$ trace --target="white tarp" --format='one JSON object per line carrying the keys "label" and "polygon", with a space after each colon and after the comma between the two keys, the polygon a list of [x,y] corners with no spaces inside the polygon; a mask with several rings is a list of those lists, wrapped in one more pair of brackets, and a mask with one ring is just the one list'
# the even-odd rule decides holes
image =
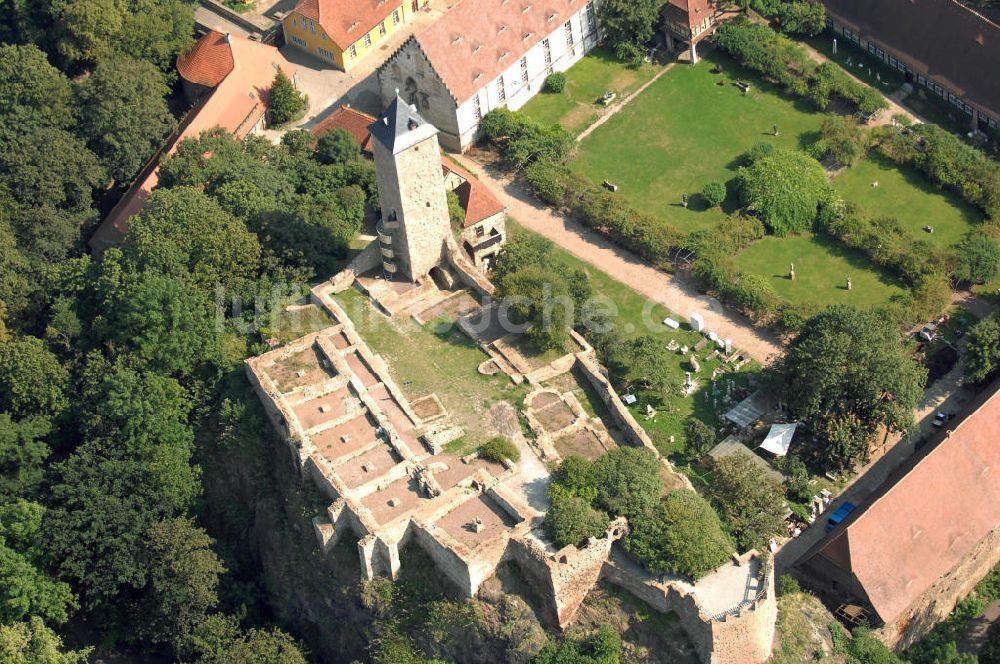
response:
{"label": "white tarp", "polygon": [[767,407],[767,398],[761,390],[758,390],[742,401],[725,414],[724,418],[742,428],[748,427],[761,417],[764,413]]}
{"label": "white tarp", "polygon": [[773,424],[760,448],[768,451],[777,456],[785,456],[788,452],[798,423],[789,423],[785,424]]}

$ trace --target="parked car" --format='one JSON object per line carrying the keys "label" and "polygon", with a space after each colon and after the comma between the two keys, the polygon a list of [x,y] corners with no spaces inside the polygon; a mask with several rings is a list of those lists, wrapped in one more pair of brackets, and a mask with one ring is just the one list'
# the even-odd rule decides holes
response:
{"label": "parked car", "polygon": [[851,513],[856,509],[856,505],[850,502],[845,502],[828,518],[826,526],[826,532],[830,532],[835,526],[839,524]]}

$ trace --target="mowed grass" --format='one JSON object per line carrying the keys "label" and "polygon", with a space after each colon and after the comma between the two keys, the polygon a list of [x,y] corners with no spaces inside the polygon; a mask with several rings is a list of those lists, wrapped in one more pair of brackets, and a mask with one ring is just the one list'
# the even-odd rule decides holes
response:
{"label": "mowed grass", "polygon": [[[936,188],[925,176],[910,168],[901,168],[886,158],[876,154],[871,156],[843,172],[834,179],[834,186],[846,200],[856,203],[872,216],[887,216],[897,218],[901,225],[913,238],[925,240],[937,246],[948,247],[960,241],[965,234],[983,222],[982,214],[951,193]],[[934,228],[933,234],[922,230],[926,224]],[[879,182],[877,187],[872,186],[872,182]]]}
{"label": "mowed grass", "polygon": [[644,64],[637,68],[630,68],[617,60],[611,50],[603,47],[594,49],[567,71],[567,86],[561,94],[543,90],[521,109],[525,114],[544,125],[560,124],[575,135],[594,122],[604,109],[597,101],[607,90],[617,93],[617,102],[649,80],[662,68],[658,65]]}
{"label": "mowed grass", "polygon": [[[605,299],[605,305],[611,305],[611,319],[625,338],[632,339],[648,334],[653,335],[665,345],[672,339],[691,348],[703,338],[700,334],[691,330],[685,319],[555,245],[551,248],[553,258],[573,269],[579,269],[589,277],[593,295]],[[721,364],[720,360],[705,361],[704,357],[714,349],[710,347],[698,354],[702,370],[695,375],[699,387],[691,397],[674,396],[665,402],[660,395],[652,394],[640,389],[634,391],[638,399],[637,403],[629,407],[636,419],[649,435],[661,453],[680,463],[687,461],[684,423],[693,415],[714,427],[719,423],[722,409],[714,407],[710,378],[713,370]],[[676,353],[666,368],[677,386],[683,385],[686,371],[690,371],[688,358]],[[720,379],[724,381],[730,377],[741,387],[746,386],[750,376],[760,370],[760,366],[751,361],[738,375]],[[509,218],[507,227],[511,237],[533,233]],[[681,329],[673,330],[661,323],[668,316],[682,323]],[[654,418],[646,419],[646,404],[652,404],[657,412]]]}
{"label": "mowed grass", "polygon": [[[820,307],[833,304],[851,304],[861,307],[877,306],[888,301],[891,296],[905,292],[902,285],[889,277],[862,253],[846,247],[836,240],[827,236],[803,233],[784,237],[768,236],[753,244],[738,255],[735,262],[740,270],[763,276],[772,284],[779,295],[793,303],[810,303]],[[796,275],[795,281],[788,279],[789,263],[794,263]],[[850,276],[853,290],[847,291],[846,280]]]}
{"label": "mowed grass", "polygon": [[352,287],[336,296],[359,332],[372,349],[386,360],[393,378],[410,401],[433,393],[437,394],[452,420],[466,431],[463,448],[471,449],[485,442],[494,434],[488,423],[487,411],[498,401],[507,401],[520,408],[527,393],[526,386],[514,386],[504,373],[486,377],[478,372],[478,366],[489,357],[456,326],[446,319],[437,320],[421,326],[410,317],[397,317],[390,319],[375,311],[366,296]]}
{"label": "mowed grass", "polygon": [[[663,218],[684,231],[712,226],[738,206],[732,191],[722,207],[708,210],[697,195],[708,181],[729,182],[735,175],[739,156],[760,140],[782,148],[798,149],[814,141],[823,118],[804,101],[790,99],[774,86],[764,83],[716,50],[696,65],[677,65],[582,142],[571,167],[597,182],[609,180],[621,186],[618,193],[638,209]],[[738,78],[752,83],[751,91],[745,96],[732,82]],[[692,196],[688,209],[680,205],[682,193]],[[710,73],[716,62],[724,69],[721,74]],[[773,137],[773,125],[778,124],[779,136]]]}

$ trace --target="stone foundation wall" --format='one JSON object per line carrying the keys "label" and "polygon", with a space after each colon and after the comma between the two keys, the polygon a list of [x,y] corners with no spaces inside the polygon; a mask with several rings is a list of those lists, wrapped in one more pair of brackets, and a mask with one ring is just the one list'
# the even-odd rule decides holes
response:
{"label": "stone foundation wall", "polygon": [[[373,240],[366,245],[364,249],[351,260],[347,267],[332,277],[329,281],[334,293],[342,292],[351,286],[357,276],[375,269],[381,265],[381,255],[378,240]],[[323,303],[314,297],[312,303],[322,307]]]}
{"label": "stone foundation wall", "polygon": [[490,296],[495,292],[495,287],[462,253],[454,238],[449,236],[447,240],[447,247],[446,256],[447,264],[457,275],[463,284],[481,297]]}
{"label": "stone foundation wall", "polygon": [[1000,525],[978,543],[961,562],[929,588],[894,622],[876,630],[875,634],[890,647],[901,650],[909,647],[950,614],[958,600],[968,595],[982,578],[1000,562]]}
{"label": "stone foundation wall", "polygon": [[764,573],[768,576],[763,596],[737,611],[714,617],[705,615],[691,586],[672,581],[663,583],[638,577],[612,557],[603,566],[602,575],[606,580],[625,589],[657,610],[664,613],[672,612],[677,615],[685,632],[691,640],[700,659],[707,664],[761,664],[770,659],[777,613],[777,604],[774,584],[773,561],[769,556],[766,560]]}

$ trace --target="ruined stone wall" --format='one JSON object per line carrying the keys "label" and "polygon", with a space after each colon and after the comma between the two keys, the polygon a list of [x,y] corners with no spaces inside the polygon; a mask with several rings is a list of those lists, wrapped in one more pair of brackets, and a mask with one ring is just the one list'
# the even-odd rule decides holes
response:
{"label": "ruined stone wall", "polygon": [[[381,254],[378,241],[370,241],[363,250],[352,259],[346,268],[332,277],[329,281],[332,287],[332,292],[339,293],[351,287],[356,277],[375,269],[381,265]],[[322,302],[314,298],[312,302],[318,306],[323,306]]]}
{"label": "ruined stone wall", "polygon": [[613,543],[627,534],[627,522],[622,517],[611,523],[605,536],[599,539],[591,539],[581,549],[571,545],[553,553],[545,550],[540,542],[531,534],[513,537],[509,549],[509,558],[516,562],[524,575],[543,601],[543,619],[564,628],[572,622],[580,605],[599,579]]}
{"label": "ruined stone wall", "polygon": [[763,572],[767,576],[763,596],[737,610],[715,617],[705,615],[691,586],[677,581],[660,582],[638,576],[612,556],[603,567],[602,576],[608,581],[625,589],[657,610],[664,613],[674,612],[702,661],[708,664],[761,664],[770,659],[777,613],[777,603],[774,585],[773,559],[768,555]]}
{"label": "ruined stone wall", "polygon": [[919,599],[898,618],[875,632],[878,637],[889,646],[899,650],[909,647],[950,614],[958,600],[968,595],[983,577],[1000,562],[1000,525],[974,547],[972,551],[957,565],[922,594]]}
{"label": "ruined stone wall", "polygon": [[490,296],[494,293],[495,287],[463,254],[452,236],[447,239],[448,245],[446,255],[448,266],[455,271],[462,283],[481,297]]}

